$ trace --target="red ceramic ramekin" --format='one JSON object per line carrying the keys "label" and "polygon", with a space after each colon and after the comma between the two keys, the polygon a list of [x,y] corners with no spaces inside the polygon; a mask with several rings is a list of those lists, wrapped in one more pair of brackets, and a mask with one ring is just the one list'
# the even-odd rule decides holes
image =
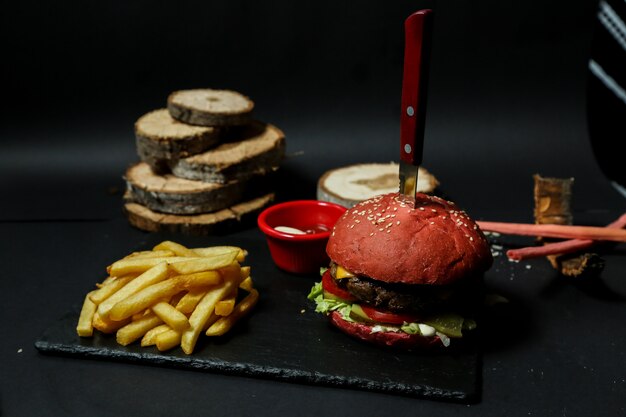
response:
{"label": "red ceramic ramekin", "polygon": [[[280,268],[288,272],[301,274],[318,272],[320,267],[328,265],[329,259],[326,253],[326,245],[335,223],[347,209],[342,206],[332,203],[314,200],[297,200],[274,205],[264,210],[258,217],[258,226],[265,235],[273,261]],[[303,231],[310,230],[317,230],[313,234],[292,234],[274,230],[280,226],[285,226],[295,228]]]}

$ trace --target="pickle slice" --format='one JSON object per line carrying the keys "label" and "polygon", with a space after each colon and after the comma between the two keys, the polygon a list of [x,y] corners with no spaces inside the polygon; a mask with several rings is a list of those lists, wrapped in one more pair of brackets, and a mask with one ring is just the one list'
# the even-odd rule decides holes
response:
{"label": "pickle slice", "polygon": [[464,320],[463,316],[453,313],[443,313],[438,315],[432,316],[422,322],[433,327],[438,331],[452,338],[461,338]]}
{"label": "pickle slice", "polygon": [[351,316],[355,319],[357,319],[361,321],[372,322],[373,320],[369,318],[369,317],[363,310],[359,304],[352,304],[351,312]]}

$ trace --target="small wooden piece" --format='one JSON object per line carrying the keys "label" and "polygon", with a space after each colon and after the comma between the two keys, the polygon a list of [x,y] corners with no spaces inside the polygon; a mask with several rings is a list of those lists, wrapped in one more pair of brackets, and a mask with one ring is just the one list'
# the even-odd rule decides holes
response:
{"label": "small wooden piece", "polygon": [[[571,225],[573,221],[571,210],[571,199],[573,178],[562,179],[558,178],[545,178],[535,173],[534,177],[535,223],[540,224],[550,224]],[[594,253],[579,253],[546,256],[552,266],[564,276],[575,277],[584,277],[595,276],[601,273],[604,267],[604,261],[600,256]],[[543,239],[546,244],[551,241]]]}
{"label": "small wooden piece", "polygon": [[147,163],[141,162],[133,165],[127,169],[125,176],[127,187],[125,200],[143,205],[153,211],[174,214],[195,214],[211,212],[227,208],[247,197],[258,196],[263,191],[267,192],[267,182],[265,176],[258,176],[249,180],[239,181],[234,180],[224,184],[204,182],[179,178],[169,174],[161,175],[155,174]]}
{"label": "small wooden piece", "polygon": [[137,152],[141,160],[147,163],[158,172],[164,171],[167,167],[167,161],[176,160],[203,152],[217,144],[220,139],[220,132],[219,128],[200,126],[192,126],[178,121],[171,117],[167,109],[159,109],[148,113],[139,118],[135,124],[135,132]]}
{"label": "small wooden piece", "polygon": [[255,175],[262,175],[276,170],[285,153],[285,140],[283,132],[274,125],[255,122],[237,132],[235,141],[224,143],[203,153],[175,161],[171,167],[172,173],[176,176],[183,178],[208,182],[226,183],[233,180],[241,180],[249,178]]}
{"label": "small wooden piece", "polygon": [[566,255],[558,257],[559,265],[561,273],[566,276],[579,278],[583,278],[597,276],[603,271],[605,264],[605,260],[595,253],[584,253],[577,256],[568,256]]}
{"label": "small wooden piece", "polygon": [[536,173],[533,177],[534,181],[534,193],[535,209],[534,211],[535,223],[540,224],[550,224],[571,225],[573,217],[571,211],[570,203],[574,178],[563,179],[557,178],[545,178]]}
{"label": "small wooden piece", "polygon": [[252,121],[253,101],[238,92],[227,90],[197,89],[172,92],[168,98],[168,109],[172,117],[185,123],[203,126],[234,126],[247,124]]}
{"label": "small wooden piece", "polygon": [[[398,192],[399,182],[399,165],[395,163],[369,163],[367,164],[357,164],[330,170],[323,174],[318,181],[317,188],[317,199],[342,205],[346,207],[352,207],[362,201],[378,195],[393,192]],[[417,192],[432,193],[439,184],[436,178],[424,168],[420,166],[418,177]]]}
{"label": "small wooden piece", "polygon": [[157,213],[140,204],[132,203],[126,203],[124,209],[130,223],[135,227],[150,232],[158,232],[162,231],[194,235],[206,235],[226,233],[256,219],[261,210],[273,201],[275,194],[268,194],[258,198],[237,204],[229,208],[210,213],[191,215],[178,215]]}

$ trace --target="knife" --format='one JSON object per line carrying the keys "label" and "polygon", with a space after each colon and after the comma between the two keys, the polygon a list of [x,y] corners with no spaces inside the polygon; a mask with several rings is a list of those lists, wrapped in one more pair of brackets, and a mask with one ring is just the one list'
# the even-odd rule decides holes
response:
{"label": "knife", "polygon": [[432,34],[432,26],[433,14],[431,9],[416,11],[405,20],[405,47],[403,77],[401,105],[400,136],[401,141],[399,174],[400,182],[400,193],[410,197],[414,205],[417,188],[418,170],[422,161],[427,92],[428,74]]}

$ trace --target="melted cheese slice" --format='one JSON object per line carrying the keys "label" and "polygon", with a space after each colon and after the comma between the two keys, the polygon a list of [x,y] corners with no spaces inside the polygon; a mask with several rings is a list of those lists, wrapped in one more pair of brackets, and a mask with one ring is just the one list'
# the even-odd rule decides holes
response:
{"label": "melted cheese slice", "polygon": [[354,277],[355,275],[347,270],[341,266],[337,265],[336,269],[335,276],[336,279],[340,279]]}

